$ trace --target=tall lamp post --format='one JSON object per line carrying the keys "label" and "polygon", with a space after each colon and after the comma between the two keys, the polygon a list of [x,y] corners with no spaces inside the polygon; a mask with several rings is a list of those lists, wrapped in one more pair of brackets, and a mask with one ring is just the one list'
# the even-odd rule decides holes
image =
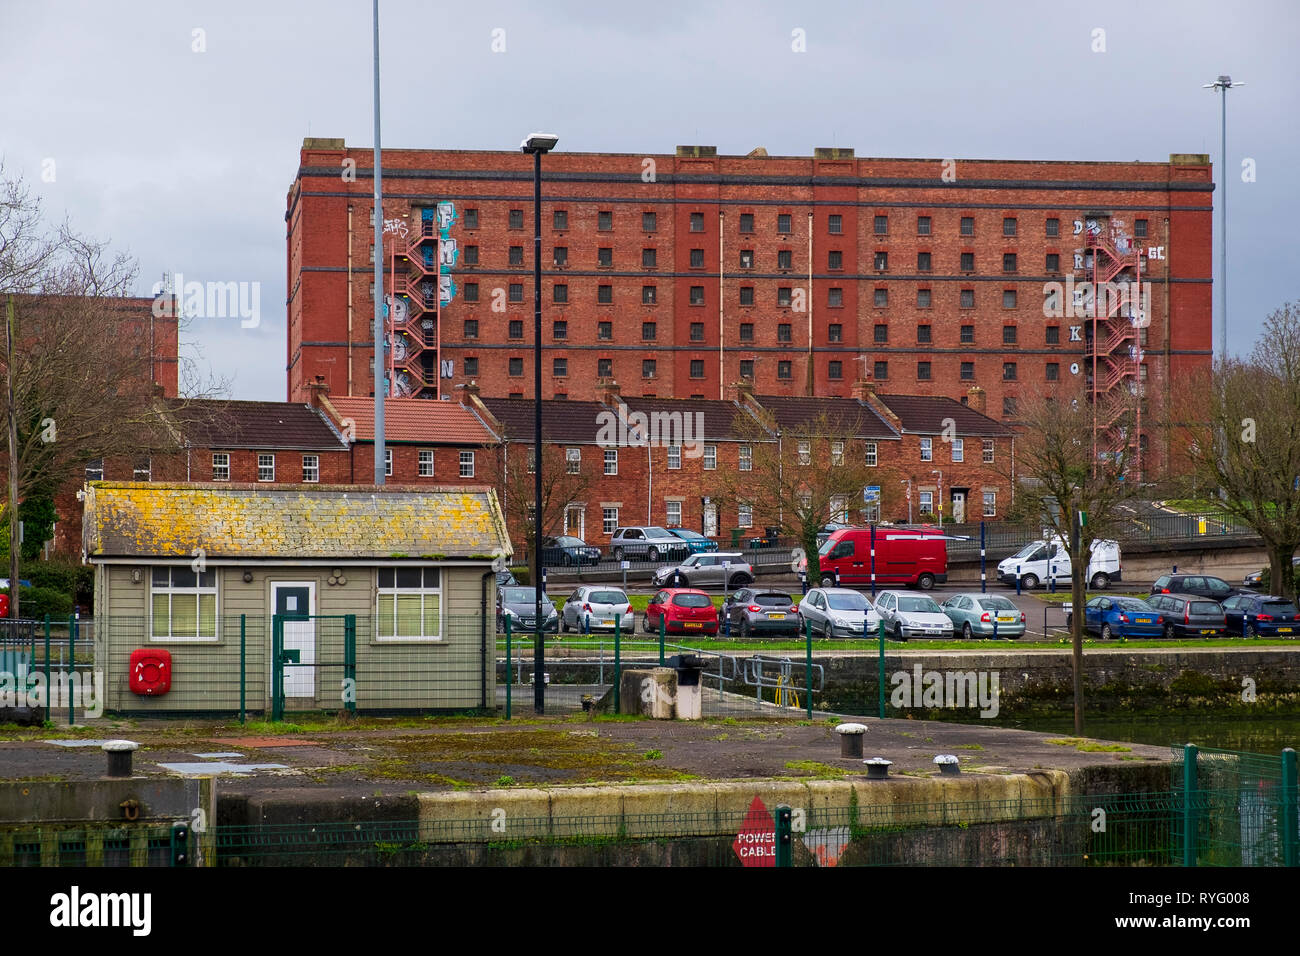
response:
{"label": "tall lamp post", "polygon": [[533,133],[521,142],[521,150],[534,156],[534,459],[534,498],[532,555],[530,575],[535,594],[534,677],[534,705],[536,714],[543,715],[545,710],[544,631],[541,547],[542,499],[542,286],[541,276],[542,244],[541,172],[543,155],[555,147],[559,137],[553,134]]}
{"label": "tall lamp post", "polygon": [[937,509],[939,521],[939,528],[942,529],[944,500],[943,502],[942,475],[941,470],[932,470],[931,475],[938,475],[937,488],[937,497],[938,495]]}
{"label": "tall lamp post", "polygon": [[1244,86],[1244,82],[1234,82],[1230,76],[1220,75],[1214,83],[1202,85],[1206,89],[1211,89],[1222,94],[1221,111],[1221,146],[1220,179],[1224,191],[1220,199],[1221,217],[1220,231],[1221,235],[1220,295],[1220,361],[1227,360],[1227,330],[1228,320],[1227,297],[1227,242],[1226,219],[1226,188],[1228,179],[1226,157],[1226,99],[1228,89]]}

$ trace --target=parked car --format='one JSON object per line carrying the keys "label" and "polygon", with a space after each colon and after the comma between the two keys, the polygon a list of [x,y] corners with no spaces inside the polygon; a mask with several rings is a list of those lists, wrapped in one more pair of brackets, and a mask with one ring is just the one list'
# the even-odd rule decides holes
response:
{"label": "parked car", "polygon": [[717,551],[719,547],[718,542],[692,530],[680,528],[668,528],[669,532],[687,543],[692,554]]}
{"label": "parked car", "polygon": [[655,587],[673,586],[694,588],[705,587],[721,587],[725,584],[729,590],[747,586],[755,580],[754,570],[741,552],[716,552],[718,553],[692,555],[676,565],[662,567],[656,570],[652,580]]}
{"label": "parked car", "polygon": [[806,622],[811,633],[815,636],[841,638],[869,637],[876,632],[879,626],[880,618],[876,610],[865,596],[857,591],[845,588],[813,588],[800,602],[798,608],[800,631]]}
{"label": "parked car", "polygon": [[508,569],[504,569],[496,573],[496,583],[498,587],[518,585],[518,582],[512,571]]}
{"label": "parked car", "polygon": [[[1084,632],[1099,633],[1103,640],[1115,637],[1159,637],[1163,633],[1164,619],[1159,611],[1140,599],[1124,597],[1097,596],[1085,605]],[[1067,613],[1067,627],[1072,627],[1073,610]]]}
{"label": "parked car", "polygon": [[670,588],[658,591],[650,600],[643,618],[643,626],[646,633],[658,634],[661,619],[666,633],[701,633],[716,636],[719,626],[718,611],[709,595],[702,590],[686,588]]}
{"label": "parked car", "polygon": [[544,537],[542,541],[541,554],[543,563],[548,566],[567,566],[599,563],[602,557],[601,549],[586,544],[582,539],[568,534],[556,537]]}
{"label": "parked car", "polygon": [[690,545],[664,528],[655,526],[617,527],[611,537],[610,552],[614,560],[620,561],[624,559],[643,559],[652,562],[657,562],[666,557],[677,559],[684,558],[690,554]]}
{"label": "parked car", "polygon": [[727,595],[722,610],[722,617],[730,622],[731,631],[743,637],[766,633],[798,634],[800,626],[798,615],[799,609],[792,595],[781,591],[746,587]]}
{"label": "parked car", "polygon": [[[1256,589],[1263,586],[1263,576],[1269,568],[1263,568],[1244,577],[1243,581],[1243,585],[1248,588]],[[1293,571],[1300,573],[1300,556],[1294,556],[1292,560]]]}
{"label": "parked car", "polygon": [[[937,583],[945,582],[947,575],[947,552],[945,539],[939,530],[882,528],[877,527],[875,537],[875,581],[877,585],[911,585],[923,590],[930,590]],[[819,549],[820,587],[859,585],[869,585],[872,579],[871,528],[839,528],[831,533]]]}
{"label": "parked car", "polygon": [[1188,594],[1212,599],[1220,603],[1236,594],[1251,593],[1242,588],[1234,587],[1221,578],[1202,574],[1179,573],[1162,575],[1153,583],[1150,594]]}
{"label": "parked car", "polygon": [[559,631],[613,631],[617,625],[622,634],[634,633],[635,617],[626,594],[621,588],[601,585],[585,585],[575,589],[567,599],[559,618]]}
{"label": "parked car", "polygon": [[1226,618],[1224,608],[1218,602],[1193,595],[1157,594],[1146,599],[1148,604],[1160,611],[1165,620],[1164,635],[1168,638],[1196,636],[1220,636],[1226,632]]}
{"label": "parked car", "polygon": [[1227,598],[1222,605],[1226,619],[1227,633],[1250,637],[1277,636],[1293,637],[1300,633],[1300,616],[1294,603],[1282,597],[1271,595],[1242,594]]}
{"label": "parked car", "polygon": [[905,641],[910,637],[952,637],[954,633],[953,622],[930,596],[916,592],[888,590],[881,592],[876,599],[875,608],[888,631],[898,640]]}
{"label": "parked car", "polygon": [[[998,563],[997,574],[999,581],[1013,587],[1019,574],[1022,589],[1032,590],[1054,577],[1057,582],[1069,582],[1072,574],[1072,564],[1060,538],[1054,535],[1041,540],[1030,542],[1013,555]],[[1085,577],[1088,589],[1104,591],[1111,583],[1122,581],[1121,555],[1118,543],[1110,540],[1096,540],[1091,546],[1089,562]]]}
{"label": "parked car", "polygon": [[1014,604],[1003,596],[984,593],[965,593],[951,596],[940,607],[952,622],[955,630],[968,640],[974,637],[989,638],[993,637],[1015,639],[1023,637],[1026,631],[1026,615]]}
{"label": "parked car", "polygon": [[[509,619],[512,632],[536,630],[536,591],[534,587],[509,586],[498,588],[496,614],[498,631],[504,630],[506,620]],[[543,592],[542,599],[542,615],[544,620],[543,631],[553,631],[558,629],[558,614],[554,605]]]}
{"label": "parked car", "polygon": [[9,615],[10,603],[9,594],[0,594],[0,618],[7,618]]}

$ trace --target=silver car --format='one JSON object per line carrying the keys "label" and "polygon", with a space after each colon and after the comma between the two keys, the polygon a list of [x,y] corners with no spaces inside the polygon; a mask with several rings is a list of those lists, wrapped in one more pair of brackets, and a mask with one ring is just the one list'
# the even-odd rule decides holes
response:
{"label": "silver car", "polygon": [[890,634],[897,640],[905,641],[910,637],[952,638],[954,631],[953,622],[930,596],[923,593],[901,590],[887,590],[880,593],[875,603],[875,607]]}
{"label": "silver car", "polygon": [[968,640],[974,637],[990,638],[995,635],[1000,638],[1017,639],[1023,637],[1026,631],[1025,614],[1005,596],[974,592],[954,595],[947,599],[941,607],[953,624],[955,630]]}
{"label": "silver car", "polygon": [[578,631],[614,631],[617,619],[621,635],[633,635],[635,627],[635,617],[626,593],[617,587],[598,585],[578,587],[567,599],[560,615],[559,627],[561,632]]}
{"label": "silver car", "polygon": [[868,598],[856,590],[845,588],[814,588],[808,592],[798,606],[798,615],[802,632],[805,621],[812,635],[828,638],[853,638],[870,637],[877,633],[880,619]]}
{"label": "silver car", "polygon": [[677,565],[658,568],[652,579],[655,587],[671,586],[696,588],[721,587],[726,583],[728,589],[746,587],[754,581],[754,571],[741,552],[712,552],[692,555]]}

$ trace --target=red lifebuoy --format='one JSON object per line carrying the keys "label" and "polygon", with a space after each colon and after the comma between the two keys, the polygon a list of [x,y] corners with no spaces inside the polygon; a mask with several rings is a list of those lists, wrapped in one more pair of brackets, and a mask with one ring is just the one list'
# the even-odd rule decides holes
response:
{"label": "red lifebuoy", "polygon": [[130,656],[128,677],[130,690],[137,695],[146,696],[159,696],[169,692],[171,681],[172,663],[170,654],[168,650],[147,648],[133,651]]}

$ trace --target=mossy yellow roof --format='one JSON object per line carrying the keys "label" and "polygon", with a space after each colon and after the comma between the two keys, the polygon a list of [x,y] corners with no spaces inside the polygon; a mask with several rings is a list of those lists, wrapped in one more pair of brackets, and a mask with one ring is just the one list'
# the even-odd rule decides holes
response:
{"label": "mossy yellow roof", "polygon": [[134,482],[92,482],[86,487],[83,538],[87,557],[189,557],[201,548],[208,559],[311,558],[357,559],[426,558],[478,558],[512,551],[495,493],[488,488],[339,486],[311,488],[300,486],[228,485]]}

